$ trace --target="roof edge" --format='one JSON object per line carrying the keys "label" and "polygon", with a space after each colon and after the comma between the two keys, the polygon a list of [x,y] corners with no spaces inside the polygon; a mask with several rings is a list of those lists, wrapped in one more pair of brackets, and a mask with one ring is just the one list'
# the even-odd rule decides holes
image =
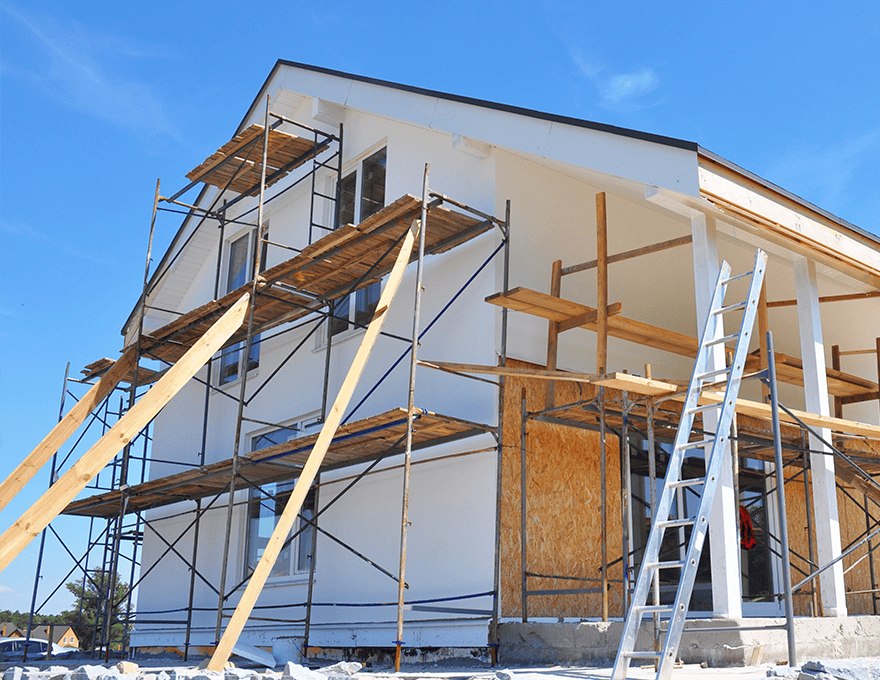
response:
{"label": "roof edge", "polygon": [[723,167],[728,170],[768,189],[835,224],[877,244],[880,244],[880,237],[831,213],[785,189],[730,161],[698,145],[696,150],[699,157],[703,157]]}
{"label": "roof edge", "polygon": [[645,141],[694,152],[698,151],[699,145],[695,142],[680,139],[557,114],[548,113],[532,109],[433,90],[345,72],[283,59],[279,59],[262,85],[239,125],[237,129],[241,128],[249,118],[260,101],[263,92],[278,70],[282,67],[290,67],[411,93],[533,118]]}

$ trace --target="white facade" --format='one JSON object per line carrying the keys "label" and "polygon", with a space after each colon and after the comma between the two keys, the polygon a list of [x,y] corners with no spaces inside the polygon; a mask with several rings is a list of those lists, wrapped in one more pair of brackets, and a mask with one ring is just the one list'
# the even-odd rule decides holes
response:
{"label": "white facade", "polygon": [[[502,219],[511,202],[510,285],[548,291],[551,262],[561,258],[566,266],[594,259],[596,251],[594,195],[607,193],[610,254],[692,234],[693,212],[700,212],[716,225],[718,256],[740,272],[751,264],[756,246],[769,250],[768,298],[802,300],[799,263],[813,251],[740,224],[701,197],[701,188],[735,184],[694,145],[479,103],[279,62],[240,127],[262,122],[265,94],[272,95],[272,112],[330,132],[344,125],[343,177],[377,149],[386,148],[385,204],[407,193],[420,196],[424,164],[430,163],[430,189]],[[487,434],[416,452],[411,479],[407,560],[407,601],[438,600],[493,591],[496,544],[496,441]],[[503,288],[503,254],[496,255],[446,311],[442,310],[501,244],[498,229],[425,262],[421,328],[438,319],[420,343],[420,359],[496,366],[502,348],[501,311],[483,300]],[[397,583],[322,533],[317,541],[310,645],[332,647],[390,647],[395,639],[395,606],[352,607],[344,605],[396,602]],[[317,331],[289,361],[285,359],[313,326],[267,331],[260,346],[259,367],[248,374],[248,396],[283,364],[245,411],[245,417],[264,423],[290,424],[320,414],[325,370],[323,331]],[[705,283],[689,246],[611,265],[609,300],[623,303],[622,315],[695,337],[698,322],[695,289]],[[400,455],[384,461],[321,516],[319,526],[391,573],[397,572],[403,475]],[[834,242],[846,263],[826,254],[810,261],[819,296],[868,291],[880,281],[880,243],[779,197],[769,203],[799,216],[797,225]],[[200,227],[153,290],[151,306],[185,312],[213,299],[218,251],[221,246],[220,295],[227,276],[228,246],[251,228],[229,223],[222,237],[214,225]],[[416,378],[415,406],[494,427],[498,418],[498,394],[494,386],[420,367]],[[156,417],[152,453],[154,460],[200,464],[206,396],[205,385],[193,381]],[[259,619],[302,619],[307,599],[308,573],[269,580],[242,639],[266,646],[302,634],[302,624]],[[489,616],[441,614],[415,610],[406,611],[406,646],[481,646],[486,644]],[[179,610],[189,597],[190,572],[173,554],[160,560],[139,588],[139,620],[174,618],[164,610]],[[867,346],[879,332],[880,299],[861,302],[866,313],[856,318],[842,306],[825,305],[811,327],[821,329],[820,355],[829,356],[831,344]],[[308,242],[310,183],[306,182],[265,205],[270,241],[302,249]],[[209,395],[204,464],[232,457],[237,407],[239,383],[236,379]],[[608,369],[640,374],[649,362],[655,377],[687,379],[690,359],[610,338]],[[543,365],[546,360],[547,322],[525,314],[509,313],[507,356]],[[196,566],[216,588],[226,532],[226,502],[223,498],[202,518]],[[409,361],[402,361],[353,414],[356,420],[405,405]],[[247,490],[239,490],[231,527],[227,588],[243,579],[247,554]],[[595,371],[595,334],[578,328],[561,336],[558,367],[587,373]],[[192,645],[214,644],[217,595],[204,581],[195,579]],[[407,347],[403,341],[382,337],[351,400],[358,405]],[[776,351],[799,356],[803,347],[797,306],[770,311]],[[349,331],[333,338],[328,390],[332,402],[357,349],[362,331]],[[412,328],[415,266],[410,266],[384,330],[408,338]],[[130,640],[133,648],[183,644],[183,624],[139,625]],[[176,536],[193,521],[193,502],[152,510],[151,519],[167,538]],[[595,306],[596,276],[588,271],[564,279],[561,297]],[[784,384],[782,397],[789,406],[815,409],[829,398],[815,381],[806,389]],[[318,507],[323,509],[363,465],[322,474]],[[162,540],[146,531],[142,572],[166,549]],[[240,452],[249,452],[253,437],[270,429],[266,424],[243,422]],[[877,424],[876,403],[850,406],[847,417]],[[437,604],[491,611],[492,595]],[[766,192],[759,185],[737,191],[760,210]],[[254,209],[256,198],[239,202],[226,216],[232,220]],[[150,311],[146,330],[165,325],[175,316]],[[177,465],[153,462],[153,479],[181,471]],[[190,220],[163,261],[168,262],[195,227]],[[268,247],[268,267],[290,258],[290,251]],[[192,529],[175,547],[188,560],[192,553]],[[331,172],[317,173],[318,190],[332,193]],[[868,361],[854,356],[846,371],[868,373]],[[732,604],[715,604],[718,615],[735,615],[740,597]],[[279,194],[290,182],[283,180],[266,191],[269,198]],[[199,203],[207,206],[217,191],[208,186]],[[831,531],[824,547],[840,550]],[[231,613],[243,587],[227,603]],[[256,211],[240,219],[255,222]]]}

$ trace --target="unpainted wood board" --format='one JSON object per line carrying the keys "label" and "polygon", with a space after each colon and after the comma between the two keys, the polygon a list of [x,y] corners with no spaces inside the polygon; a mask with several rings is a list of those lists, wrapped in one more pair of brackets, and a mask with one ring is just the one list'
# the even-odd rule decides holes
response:
{"label": "unpainted wood board", "polygon": [[[598,434],[585,430],[534,421],[528,425],[527,448],[527,483],[529,572],[598,579],[594,582],[529,578],[529,589],[549,589],[597,587],[600,577],[600,488]],[[501,608],[503,616],[521,616],[520,521],[520,435],[521,389],[526,388],[528,410],[543,408],[544,394],[542,380],[509,375],[505,391],[502,464],[501,525]],[[529,598],[529,616],[596,616],[601,614],[602,600],[600,593],[591,594],[534,596]],[[620,556],[621,542],[619,453],[617,439],[609,434],[607,441],[608,561]],[[561,382],[557,387],[557,403],[568,403],[593,396],[597,388]],[[622,615],[620,583],[611,583],[610,599],[611,615]],[[508,367],[535,370],[538,366],[509,359]],[[619,564],[608,572],[612,580],[621,578]]]}

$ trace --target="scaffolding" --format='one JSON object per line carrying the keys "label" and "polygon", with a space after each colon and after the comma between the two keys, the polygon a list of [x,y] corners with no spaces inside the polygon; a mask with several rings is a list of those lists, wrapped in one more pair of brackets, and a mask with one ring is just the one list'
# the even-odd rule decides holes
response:
{"label": "scaffolding", "polygon": [[[185,660],[190,651],[197,580],[216,594],[216,642],[229,609],[228,601],[249,579],[226,586],[235,490],[254,489],[298,476],[319,435],[306,436],[243,455],[240,451],[242,427],[248,405],[310,338],[323,330],[327,332],[321,415],[326,420],[332,345],[330,319],[366,326],[335,315],[336,303],[388,275],[413,220],[421,220],[423,244],[409,259],[421,266],[425,256],[442,254],[497,228],[501,242],[440,312],[441,316],[491,261],[501,259],[502,290],[486,301],[501,308],[499,366],[477,366],[420,360],[416,354],[418,340],[434,323],[422,325],[416,300],[412,339],[388,335],[408,345],[394,365],[410,357],[412,377],[416,363],[467,377],[488,374],[498,393],[497,424],[473,422],[415,408],[413,377],[408,388],[408,406],[349,421],[361,404],[356,404],[333,438],[319,472],[364,464],[368,465],[313,516],[298,515],[302,525],[286,542],[311,529],[312,541],[307,601],[273,608],[302,609],[301,618],[268,619],[304,625],[303,655],[307,654],[313,607],[314,541],[320,532],[399,584],[398,618],[402,621],[406,542],[405,490],[399,571],[396,575],[321,528],[319,515],[387,458],[404,453],[404,489],[409,482],[409,452],[489,434],[495,438],[497,458],[494,585],[492,591],[408,604],[423,611],[478,615],[490,620],[489,648],[497,659],[498,626],[503,617],[501,523],[504,451],[516,451],[519,460],[520,618],[528,622],[533,598],[599,596],[599,609],[589,612],[607,621],[612,614],[609,598],[614,591],[624,610],[641,556],[632,533],[634,505],[650,516],[655,490],[681,411],[681,386],[650,377],[607,371],[607,338],[612,337],[687,357],[696,355],[696,339],[622,316],[620,304],[608,301],[608,264],[691,244],[687,236],[612,255],[606,253],[604,193],[598,203],[597,259],[566,267],[554,262],[549,294],[524,288],[509,289],[510,203],[500,219],[429,189],[427,167],[422,196],[402,195],[356,225],[340,224],[343,126],[328,133],[272,113],[267,103],[264,125],[251,125],[187,175],[190,183],[167,198],[156,189],[143,289],[126,354],[115,362],[105,359],[87,366],[84,380],[65,379],[63,395],[71,394],[68,384],[104,385],[88,425],[108,430],[166,373],[141,366],[142,358],[174,365],[226,314],[247,297],[247,317],[231,331],[222,348],[238,347],[247,358],[253,345],[307,326],[309,330],[276,370],[247,396],[248,370],[242,370],[231,458],[206,464],[205,451],[212,393],[220,393],[213,376],[219,356],[208,360],[205,385],[200,461],[177,473],[148,480],[149,462],[182,463],[150,459],[149,426],[135,434],[92,487],[97,493],[67,505],[64,514],[90,518],[89,548],[73,567],[88,579],[93,548],[100,552],[100,569],[115,576],[122,560],[129,565],[129,586],[123,602],[114,601],[112,582],[95,625],[96,641],[108,657],[112,645],[128,649],[128,624],[183,626]],[[601,488],[601,564],[598,573],[543,573],[530,566],[528,497],[530,428],[533,423],[598,433]],[[843,405],[880,398],[880,343],[877,339],[878,383],[841,371],[840,356],[874,350],[834,350],[834,366],[828,372],[829,392],[835,396],[835,418],[819,418],[782,407],[783,486],[802,483],[806,499],[810,482],[808,435],[818,436],[815,428],[829,427],[838,434],[834,442],[823,442],[840,462],[838,487],[865,511],[865,531],[843,549],[846,556],[865,545],[870,566],[870,598],[876,614],[878,594],[874,550],[880,543],[880,487],[871,475],[880,473],[880,428],[843,420]],[[213,299],[149,333],[143,329],[151,294],[195,235],[210,224],[220,229]],[[738,496],[778,475],[772,467],[749,469],[745,459],[774,463],[772,412],[766,404],[739,400],[734,428],[734,480],[747,479]],[[162,558],[173,554],[191,570],[187,605],[174,612],[130,613],[132,593]],[[268,240],[263,223],[263,206],[304,182],[309,184],[308,246],[300,250]],[[547,365],[542,367],[507,365],[507,316],[510,309],[548,320]],[[251,281],[220,296],[224,229],[230,225],[246,225],[259,231]],[[808,554],[782,554],[769,522],[758,531],[761,547],[793,566],[811,615],[821,615],[815,577],[831,565],[818,565],[812,540],[812,509],[806,501]],[[199,570],[199,531],[206,513],[220,509],[224,495],[228,498],[221,582],[214,584]],[[558,337],[574,327],[597,333],[596,373],[587,375],[560,371],[556,364]],[[152,243],[157,213],[184,213],[184,221],[167,259],[149,276]],[[619,494],[617,511],[623,520],[619,556],[609,543],[608,434],[618,439]],[[596,269],[599,283],[595,309],[560,297],[562,276]],[[178,535],[165,537],[146,515],[149,510],[186,501],[196,506],[182,512],[190,521]],[[166,545],[155,564],[139,573],[141,540],[148,529]],[[796,358],[773,354],[778,380],[796,384],[803,381],[803,367]],[[292,257],[268,269],[260,265],[269,247],[296,251]],[[489,595],[493,601],[492,610],[477,610],[450,603]],[[762,344],[745,368],[754,372],[768,368],[767,347]],[[642,498],[632,487],[633,473],[647,472],[649,498]],[[227,211],[246,198],[256,199],[258,205],[231,219]],[[576,385],[581,398],[563,403],[558,386]],[[336,195],[323,192],[317,180],[325,173],[335,179]],[[192,553],[186,556],[175,546],[192,530]],[[199,184],[205,186],[192,205],[179,200]],[[292,173],[295,177],[269,197],[265,191]],[[112,640],[112,624],[125,622],[123,639]],[[34,587],[32,612],[36,612],[42,550]],[[764,330],[767,308],[788,303],[761,300]],[[517,394],[506,384],[511,377],[523,385]],[[515,446],[504,433],[513,427],[519,436]],[[66,462],[53,460],[51,478]],[[779,600],[783,593],[772,591],[759,596]],[[109,401],[124,394],[113,411]],[[399,667],[401,635],[395,642]],[[121,603],[126,614],[113,618]]]}

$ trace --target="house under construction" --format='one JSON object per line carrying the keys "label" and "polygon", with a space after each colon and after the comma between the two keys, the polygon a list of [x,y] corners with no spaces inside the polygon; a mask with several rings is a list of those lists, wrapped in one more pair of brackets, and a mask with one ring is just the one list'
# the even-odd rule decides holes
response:
{"label": "house under construction", "polygon": [[[64,389],[79,400],[0,488],[0,508],[83,427],[103,428],[95,442],[58,467],[58,481],[0,540],[0,569],[61,512],[90,522],[89,554],[71,562],[79,576],[97,567],[131,582],[131,630],[118,643],[139,654],[168,648],[227,656],[236,644],[260,647],[282,660],[330,654],[470,654],[557,659],[627,658],[664,655],[716,662],[749,662],[761,644],[686,643],[687,639],[758,631],[784,652],[831,637],[803,622],[832,618],[845,639],[858,624],[861,646],[846,653],[877,654],[880,505],[880,346],[880,240],[693,143],[279,60],[231,137],[171,190],[157,184],[153,219],[180,222],[171,245],[145,273],[143,295],[124,324],[122,355],[93,363]],[[604,641],[588,643],[590,622],[618,622]],[[585,642],[554,647],[552,635],[577,629]],[[95,626],[108,646],[113,601]]]}

